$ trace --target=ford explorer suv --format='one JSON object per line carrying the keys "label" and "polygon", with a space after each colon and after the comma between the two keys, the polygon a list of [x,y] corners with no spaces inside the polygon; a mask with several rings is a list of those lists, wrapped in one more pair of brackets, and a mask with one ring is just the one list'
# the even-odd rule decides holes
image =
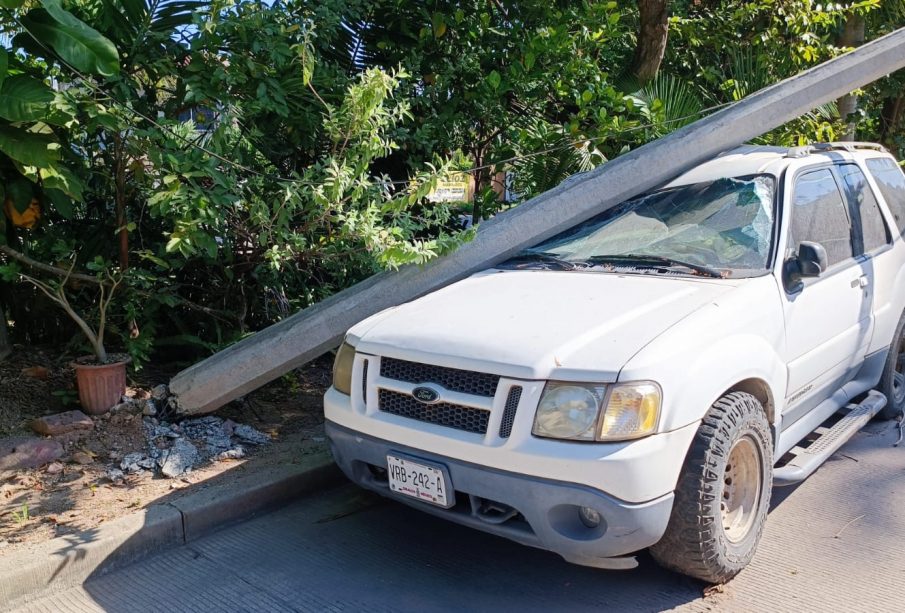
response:
{"label": "ford explorer suv", "polygon": [[350,329],[336,356],[333,384],[325,396],[326,429],[336,461],[352,482],[432,514],[558,554],[569,562],[602,568],[632,568],[635,553],[647,548],[664,567],[710,582],[727,582],[750,562],[762,534],[773,486],[801,482],[874,415],[892,419],[905,407],[905,174],[882,146],[858,143],[822,143],[791,149],[745,145],[698,166],[661,188],[617,205],[489,269],[413,301],[372,316]]}

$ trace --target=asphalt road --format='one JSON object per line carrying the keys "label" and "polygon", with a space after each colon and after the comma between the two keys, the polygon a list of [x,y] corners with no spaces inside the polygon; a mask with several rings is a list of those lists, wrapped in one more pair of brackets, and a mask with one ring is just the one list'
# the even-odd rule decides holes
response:
{"label": "asphalt road", "polygon": [[59,612],[118,611],[140,612],[273,611],[548,611],[552,610],[685,611],[904,611],[905,602],[905,446],[893,447],[899,431],[891,421],[871,423],[805,483],[793,489],[775,490],[773,506],[763,540],[753,564],[721,591],[706,594],[703,584],[658,569],[650,559],[642,556],[640,568],[630,571],[604,571],[571,566],[554,555],[451,524],[346,485],[221,532],[29,605],[23,611]]}

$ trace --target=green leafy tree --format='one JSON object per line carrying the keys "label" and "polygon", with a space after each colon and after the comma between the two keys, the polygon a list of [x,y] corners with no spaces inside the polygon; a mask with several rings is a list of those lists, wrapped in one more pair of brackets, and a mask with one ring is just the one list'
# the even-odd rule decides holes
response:
{"label": "green leafy tree", "polygon": [[56,63],[64,63],[84,72],[102,77],[111,77],[119,73],[118,53],[112,43],[98,32],[62,8],[59,0],[40,0],[34,8],[24,9],[21,0],[4,0],[2,8],[6,37],[14,36],[12,49],[0,48],[0,184],[5,207],[23,217],[31,206],[35,212],[23,224],[29,225],[40,210],[53,209],[63,217],[70,216],[72,209],[71,201],[82,199],[83,185],[77,170],[85,162],[70,150],[71,125],[76,119],[71,107],[62,102],[63,95],[51,87],[50,80],[60,73],[53,68]]}
{"label": "green leafy tree", "polygon": [[[497,195],[502,171],[521,200],[777,81],[843,51],[839,37],[847,20],[863,18],[868,40],[902,24],[901,0],[872,0],[822,5],[806,0],[674,0],[670,2],[425,2],[421,0],[285,0],[271,5],[249,0],[0,0],[0,183],[7,210],[0,264],[56,287],[74,261],[72,277],[64,286],[69,304],[96,330],[98,279],[88,272],[97,258],[120,280],[104,321],[109,342],[125,346],[140,363],[156,347],[209,351],[327,296],[383,268],[419,263],[455,247],[463,238],[451,208],[424,198],[437,179],[452,171],[470,171],[478,189],[470,211],[478,221],[507,205]],[[902,147],[905,118],[901,74],[858,92],[858,112],[849,115],[860,137]],[[64,326],[49,314],[59,306],[34,284],[3,284],[14,339],[59,342],[79,326]],[[764,136],[762,142],[792,144],[838,137],[846,127],[832,103]]]}
{"label": "green leafy tree", "polygon": [[[449,210],[444,205],[426,205],[425,195],[450,166],[437,156],[393,179],[381,171],[379,162],[399,149],[395,139],[400,123],[409,119],[408,103],[395,97],[406,72],[371,69],[356,75],[322,58],[329,31],[315,33],[307,13],[291,15],[250,1],[216,5],[200,2],[121,1],[72,2],[70,16],[119,50],[118,65],[59,55],[29,27],[40,19],[24,8],[15,13],[17,62],[28,65],[36,80],[64,84],[50,91],[59,129],[59,148],[72,155],[71,165],[48,166],[51,174],[71,177],[79,192],[63,206],[45,211],[41,223],[30,230],[13,232],[14,244],[6,247],[7,274],[31,283],[33,271],[62,278],[75,252],[79,269],[100,258],[117,272],[119,298],[104,318],[107,329],[141,362],[162,330],[161,344],[190,342],[203,347],[232,340],[250,327],[263,326],[382,268],[423,261],[453,247],[463,238],[449,223]],[[67,283],[41,279],[32,300],[58,300]],[[74,313],[86,312],[95,295],[81,286],[64,297]],[[50,193],[47,178],[37,176],[33,193]],[[100,317],[81,317],[83,322],[97,327]],[[322,6],[311,14],[325,16]],[[100,46],[84,44],[81,52]]]}
{"label": "green leafy tree", "polygon": [[[408,160],[461,150],[476,169],[475,220],[495,211],[494,199],[481,198],[490,188],[495,172],[507,169],[497,161],[536,152],[539,144],[553,145],[553,134],[576,141],[611,134],[632,112],[608,75],[620,73],[632,51],[616,2],[416,2],[393,0],[376,3],[367,18],[357,24],[352,36],[362,42],[356,61],[384,66],[400,63],[415,77],[406,84],[414,118],[402,143]],[[528,195],[550,185],[545,179],[518,172],[516,190]],[[601,139],[602,154],[585,151],[563,170],[567,174],[585,168],[589,159],[601,160],[612,144]],[[571,157],[558,155],[560,163]]]}

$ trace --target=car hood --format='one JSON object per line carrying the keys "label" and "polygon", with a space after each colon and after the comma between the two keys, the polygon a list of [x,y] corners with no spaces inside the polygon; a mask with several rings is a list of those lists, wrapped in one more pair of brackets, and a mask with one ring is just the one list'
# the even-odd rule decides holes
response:
{"label": "car hood", "polygon": [[488,270],[406,304],[382,312],[356,325],[348,335],[359,352],[527,379],[614,381],[623,365],[644,346],[687,315],[733,288],[739,281],[629,274],[528,270],[516,271]]}

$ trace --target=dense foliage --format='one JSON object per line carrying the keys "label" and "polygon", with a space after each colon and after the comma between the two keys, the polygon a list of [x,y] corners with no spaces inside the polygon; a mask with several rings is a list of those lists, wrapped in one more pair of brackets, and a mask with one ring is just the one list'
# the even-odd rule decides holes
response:
{"label": "dense foliage", "polygon": [[[247,0],[0,0],[0,195],[3,199],[0,300],[14,341],[86,344],[71,315],[96,331],[103,315],[108,341],[129,350],[140,363],[154,349],[210,351],[384,268],[426,261],[468,239],[455,220],[461,212],[481,219],[722,106],[845,50],[848,31],[862,31],[868,40],[905,24],[902,0],[869,0],[822,4],[809,0],[673,0],[662,28],[643,28],[649,7],[668,0],[605,1],[286,0],[268,4]],[[860,92],[858,110],[844,118],[829,104],[761,138],[779,144],[830,140],[853,128],[861,140],[882,140],[901,156],[905,147],[905,104],[902,75],[895,75]],[[475,184],[474,202],[459,208],[425,199],[438,179],[455,170],[471,171]],[[636,70],[638,51],[652,32],[669,33],[657,76]],[[98,309],[99,294],[116,290],[108,309]]]}

